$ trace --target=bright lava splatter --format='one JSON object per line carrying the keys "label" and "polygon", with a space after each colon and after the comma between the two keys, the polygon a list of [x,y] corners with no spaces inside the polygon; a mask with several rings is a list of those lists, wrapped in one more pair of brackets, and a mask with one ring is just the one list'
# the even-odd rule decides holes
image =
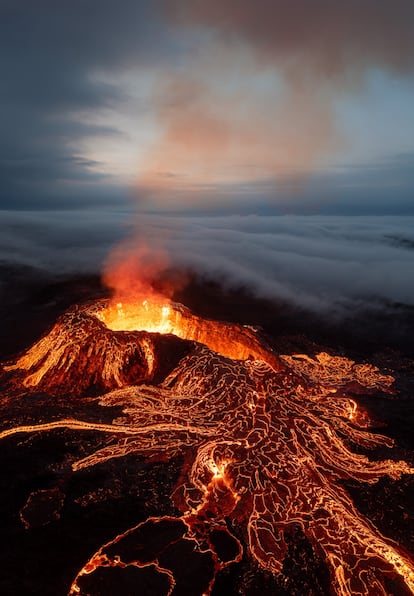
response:
{"label": "bright lava splatter", "polygon": [[[97,381],[97,370],[86,361],[100,357],[101,385],[106,390],[99,399],[101,406],[122,406],[123,415],[106,424],[70,419],[3,430],[0,439],[19,432],[38,432],[64,427],[108,432],[110,444],[73,463],[74,472],[129,453],[163,459],[184,455],[186,463],[171,499],[182,515],[150,518],[101,547],[79,572],[70,589],[70,595],[93,593],[94,577],[116,568],[151,586],[153,594],[180,594],[185,581],[183,573],[187,560],[200,567],[199,585],[193,594],[211,594],[218,571],[242,558],[243,544],[260,567],[276,575],[280,573],[287,552],[286,533],[298,526],[329,567],[332,593],[344,596],[387,595],[384,578],[400,576],[414,594],[414,564],[398,546],[383,535],[357,510],[342,481],[350,479],[371,485],[385,475],[395,479],[414,472],[405,461],[374,461],[353,451],[352,446],[366,449],[392,445],[391,439],[368,431],[369,419],[346,394],[349,382],[372,388],[388,388],[393,380],[370,365],[358,365],[347,359],[322,353],[313,358],[306,355],[276,356],[253,329],[204,320],[177,306],[159,307],[154,319],[162,317],[161,333],[172,333],[192,342],[164,378],[155,382],[160,337],[155,326],[139,332],[139,320],[127,321],[122,332],[123,308],[98,304],[66,314],[51,332],[9,368],[24,377],[19,381],[28,386],[58,389],[62,371],[73,379],[75,369]],[[132,358],[145,362],[141,367],[131,367]],[[111,312],[116,314],[116,321],[108,322]]]}

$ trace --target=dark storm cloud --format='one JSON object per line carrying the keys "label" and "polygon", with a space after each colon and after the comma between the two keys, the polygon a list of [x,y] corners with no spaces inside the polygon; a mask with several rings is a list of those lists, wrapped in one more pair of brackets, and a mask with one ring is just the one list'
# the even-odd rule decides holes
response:
{"label": "dark storm cloud", "polygon": [[[57,202],[58,197],[71,201],[66,188],[68,182],[97,181],[97,174],[93,172],[93,167],[99,165],[86,162],[80,156],[79,141],[86,137],[116,137],[119,133],[114,129],[85,124],[79,116],[94,112],[104,107],[114,107],[124,96],[119,87],[101,81],[94,75],[102,73],[109,74],[140,63],[152,64],[171,50],[167,34],[161,35],[153,3],[148,0],[123,0],[121,9],[115,0],[72,0],[66,3],[53,0],[1,0],[0,5],[0,65],[1,69],[0,94],[0,127],[2,131],[0,142],[0,199],[4,207],[19,202],[38,204],[44,197]],[[96,195],[102,189],[97,183]]]}

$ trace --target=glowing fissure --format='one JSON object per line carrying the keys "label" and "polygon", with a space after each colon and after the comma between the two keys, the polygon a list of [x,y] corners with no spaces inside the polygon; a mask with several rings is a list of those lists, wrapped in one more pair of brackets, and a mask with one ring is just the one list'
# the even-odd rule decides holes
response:
{"label": "glowing fissure", "polygon": [[[179,567],[171,567],[171,561],[185,552],[201,561],[209,576],[200,579],[199,594],[211,594],[216,576],[224,567],[241,560],[244,547],[260,567],[276,575],[280,573],[287,553],[286,534],[298,525],[317,553],[324,557],[330,571],[332,593],[342,596],[388,595],[384,577],[400,577],[414,594],[414,561],[359,512],[341,481],[348,480],[371,484],[386,476],[397,480],[404,474],[414,474],[414,470],[405,461],[371,461],[367,456],[353,452],[353,448],[393,447],[391,438],[369,432],[369,418],[346,393],[349,383],[387,391],[394,380],[369,364],[360,365],[348,359],[321,353],[312,358],[304,355],[275,356],[255,332],[248,328],[202,320],[178,305],[161,304],[150,315],[150,323],[142,323],[141,314],[147,305],[141,305],[137,310],[101,302],[68,313],[51,332],[8,369],[17,372],[15,384],[22,383],[28,388],[47,379],[48,387],[59,388],[63,396],[67,390],[62,380],[68,374],[80,382],[86,374],[97,375],[97,367],[86,364],[81,345],[87,337],[89,359],[107,353],[110,391],[103,391],[98,401],[102,408],[118,405],[123,413],[109,424],[66,419],[2,430],[0,439],[19,433],[48,432],[64,427],[108,434],[108,444],[71,463],[73,472],[130,454],[159,458],[182,456],[193,458],[185,467],[171,498],[181,517],[162,516],[149,518],[101,547],[80,570],[70,589],[70,595],[93,593],[94,578],[110,568],[131,568],[162,587],[159,593],[171,594],[183,585]],[[153,371],[159,370],[160,342],[186,350],[159,382],[151,382]],[[144,544],[148,534],[158,538],[150,556],[128,544]],[[142,359],[132,367],[133,375],[125,373],[125,362],[133,357]],[[170,335],[164,336],[160,329],[201,343],[189,344]],[[58,358],[55,347],[66,345],[71,337],[71,349],[67,344]],[[233,534],[232,526],[240,528],[243,540]],[[224,537],[227,548],[219,548]]]}

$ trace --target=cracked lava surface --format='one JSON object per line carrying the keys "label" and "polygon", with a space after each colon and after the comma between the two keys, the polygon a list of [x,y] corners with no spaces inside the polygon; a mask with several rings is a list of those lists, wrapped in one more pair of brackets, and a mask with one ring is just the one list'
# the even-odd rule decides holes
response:
{"label": "cracked lava surface", "polygon": [[[239,562],[245,553],[261,568],[275,575],[281,573],[287,550],[286,536],[297,526],[329,568],[332,595],[388,595],[385,578],[400,578],[414,594],[414,566],[411,557],[359,512],[343,481],[372,484],[385,476],[396,480],[414,471],[406,462],[390,459],[374,461],[360,451],[392,446],[392,439],[369,431],[370,419],[346,393],[353,383],[367,390],[388,390],[394,380],[368,364],[360,365],[339,356],[276,355],[255,329],[203,320],[180,305],[154,306],[151,325],[140,324],[141,309],[134,318],[122,305],[110,306],[103,301],[83,308],[75,307],[58,320],[53,330],[8,367],[14,386],[52,394],[86,395],[92,386],[99,389],[99,407],[120,406],[123,413],[107,423],[68,418],[2,429],[0,440],[18,433],[36,433],[66,428],[107,434],[107,444],[72,462],[73,472],[132,454],[163,460],[184,456],[182,471],[171,500],[179,514],[151,517],[117,536],[92,555],[75,577],[68,594],[105,594],[105,583],[110,574],[127,577],[128,585],[145,586],[151,594],[211,594],[218,574],[231,564]],[[189,588],[186,572],[188,565],[197,571]]]}

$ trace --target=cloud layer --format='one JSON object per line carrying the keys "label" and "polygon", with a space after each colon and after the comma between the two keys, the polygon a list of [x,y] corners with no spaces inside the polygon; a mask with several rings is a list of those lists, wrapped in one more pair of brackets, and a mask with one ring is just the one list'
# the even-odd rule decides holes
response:
{"label": "cloud layer", "polygon": [[147,272],[152,250],[157,261],[158,250],[168,255],[169,261],[162,265],[192,270],[208,279],[216,280],[228,287],[243,287],[256,296],[279,300],[317,312],[347,312],[357,307],[383,303],[399,303],[414,306],[414,218],[299,216],[244,216],[193,217],[139,216],[136,222],[130,217],[125,225],[125,214],[114,212],[74,212],[66,212],[64,219],[60,214],[9,213],[0,226],[2,263],[26,264],[59,274],[83,271],[99,273],[113,246],[123,237],[123,247],[133,271],[139,275],[142,252],[137,251],[137,246],[147,245],[145,268]]}
{"label": "cloud layer", "polygon": [[183,220],[171,218],[155,221],[153,229],[148,221],[145,226],[146,234],[150,228],[151,238],[164,237],[166,247],[174,263],[191,268],[213,279],[218,278],[225,284],[235,287],[242,286],[258,296],[283,300],[315,311],[346,308],[376,300],[414,305],[414,222],[412,218],[367,218],[275,216],[260,217],[256,216],[236,217],[195,218]]}

